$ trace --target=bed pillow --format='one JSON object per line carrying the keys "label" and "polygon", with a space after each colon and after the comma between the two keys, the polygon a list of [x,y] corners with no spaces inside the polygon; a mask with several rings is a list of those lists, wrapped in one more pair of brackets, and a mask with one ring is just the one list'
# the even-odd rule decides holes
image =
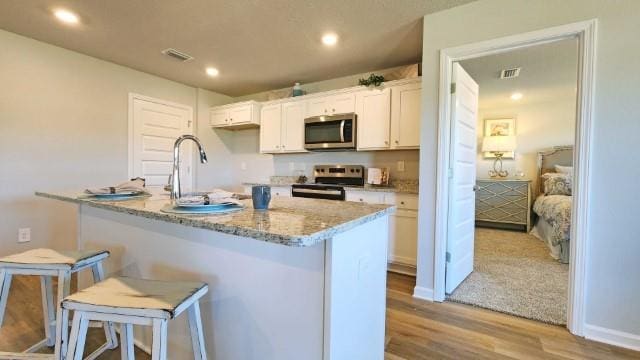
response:
{"label": "bed pillow", "polygon": [[566,174],[572,174],[573,172],[573,166],[566,166],[556,165],[554,166],[556,174],[557,173]]}
{"label": "bed pillow", "polygon": [[547,173],[542,176],[544,192],[547,195],[572,195],[572,178],[571,174],[559,173]]}

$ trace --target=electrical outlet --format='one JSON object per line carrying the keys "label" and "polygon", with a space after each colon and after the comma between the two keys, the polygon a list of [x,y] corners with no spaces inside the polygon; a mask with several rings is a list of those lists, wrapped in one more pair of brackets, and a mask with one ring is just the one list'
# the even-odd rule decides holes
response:
{"label": "electrical outlet", "polygon": [[240,166],[241,170],[247,170],[247,166],[246,162],[241,162]]}
{"label": "electrical outlet", "polygon": [[31,229],[29,228],[20,228],[18,231],[18,243],[22,243],[29,242],[31,239]]}
{"label": "electrical outlet", "polygon": [[402,172],[406,171],[405,170],[405,161],[401,161],[403,160],[397,162],[397,171]]}

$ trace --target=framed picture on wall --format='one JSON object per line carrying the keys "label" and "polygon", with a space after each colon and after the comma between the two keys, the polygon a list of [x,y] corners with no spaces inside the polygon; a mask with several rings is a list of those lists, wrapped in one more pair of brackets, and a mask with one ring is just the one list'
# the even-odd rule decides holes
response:
{"label": "framed picture on wall", "polygon": [[[503,136],[516,135],[516,123],[515,118],[503,118],[499,119],[484,119],[484,136]],[[513,159],[516,153],[512,152],[506,152],[503,157],[505,159]],[[494,153],[490,152],[484,152],[484,158],[495,158]]]}

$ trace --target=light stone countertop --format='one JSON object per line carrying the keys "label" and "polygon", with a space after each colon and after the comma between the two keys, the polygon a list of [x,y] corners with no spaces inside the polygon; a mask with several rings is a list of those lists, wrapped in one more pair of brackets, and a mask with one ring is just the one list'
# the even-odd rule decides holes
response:
{"label": "light stone countertop", "polygon": [[60,200],[137,216],[230,234],[295,247],[311,246],[331,238],[335,235],[391,213],[395,210],[395,206],[315,199],[280,197],[273,197],[268,211],[254,211],[251,200],[243,200],[246,209],[226,214],[194,215],[170,214],[159,211],[162,207],[170,203],[168,196],[149,197],[122,201],[99,201],[78,197],[82,192],[78,191],[72,192],[35,192],[37,196]]}

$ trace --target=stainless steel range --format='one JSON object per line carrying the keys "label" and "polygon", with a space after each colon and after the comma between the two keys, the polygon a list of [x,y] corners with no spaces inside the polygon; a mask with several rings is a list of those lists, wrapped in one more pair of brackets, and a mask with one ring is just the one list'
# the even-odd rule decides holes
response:
{"label": "stainless steel range", "polygon": [[345,201],[346,196],[344,186],[364,186],[364,167],[359,165],[315,165],[314,172],[315,184],[296,184],[292,185],[292,197],[298,197],[337,200]]}

